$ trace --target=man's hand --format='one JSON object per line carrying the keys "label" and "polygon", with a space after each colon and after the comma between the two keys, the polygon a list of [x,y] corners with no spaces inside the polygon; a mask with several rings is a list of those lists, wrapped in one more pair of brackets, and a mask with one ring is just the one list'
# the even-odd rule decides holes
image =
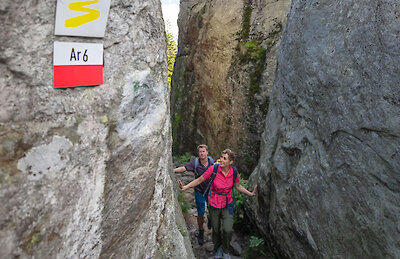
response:
{"label": "man's hand", "polygon": [[176,173],[185,172],[186,170],[187,169],[183,166],[173,169],[173,172]]}

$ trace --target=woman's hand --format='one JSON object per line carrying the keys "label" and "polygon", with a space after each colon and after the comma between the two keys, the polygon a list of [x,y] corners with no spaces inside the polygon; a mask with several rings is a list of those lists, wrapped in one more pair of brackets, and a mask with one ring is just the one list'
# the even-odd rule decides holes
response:
{"label": "woman's hand", "polygon": [[243,193],[251,197],[255,196],[256,194],[257,188],[257,184],[254,188],[253,192],[248,191],[247,189],[243,187],[240,183],[235,183],[235,188],[242,193]]}
{"label": "woman's hand", "polygon": [[179,187],[180,187],[182,191],[186,191],[187,189],[192,188],[196,186],[206,180],[205,179],[203,176],[200,176],[200,177],[194,180],[188,184],[187,185],[183,185],[181,180],[178,180]]}
{"label": "woman's hand", "polygon": [[252,194],[248,196],[252,196],[251,197],[256,195],[257,188],[257,184],[254,188],[253,192],[249,193]]}
{"label": "woman's hand", "polygon": [[178,180],[179,187],[180,187],[182,191],[188,190],[187,189],[186,187],[185,189],[185,185],[184,187],[181,180]]}

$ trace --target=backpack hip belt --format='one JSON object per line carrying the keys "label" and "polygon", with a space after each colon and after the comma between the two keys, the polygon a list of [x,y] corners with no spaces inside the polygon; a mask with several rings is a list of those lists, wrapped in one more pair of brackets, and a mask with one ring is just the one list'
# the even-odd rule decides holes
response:
{"label": "backpack hip belt", "polygon": [[[211,192],[213,192],[218,195],[225,196],[226,198],[226,206],[230,204],[229,203],[228,194],[233,190],[229,190],[227,193],[223,194],[219,193],[215,191],[211,188]],[[235,202],[235,200],[233,194],[232,197],[233,201],[231,202]],[[210,197],[211,199],[211,194]]]}

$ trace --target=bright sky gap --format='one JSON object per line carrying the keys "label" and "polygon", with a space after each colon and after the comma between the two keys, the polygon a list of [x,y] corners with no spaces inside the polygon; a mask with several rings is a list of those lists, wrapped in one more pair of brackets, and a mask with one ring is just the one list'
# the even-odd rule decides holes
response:
{"label": "bright sky gap", "polygon": [[168,30],[169,29],[173,35],[176,42],[177,42],[178,36],[178,28],[177,21],[179,10],[179,0],[161,0],[162,6],[163,17],[167,28],[167,26],[169,26]]}

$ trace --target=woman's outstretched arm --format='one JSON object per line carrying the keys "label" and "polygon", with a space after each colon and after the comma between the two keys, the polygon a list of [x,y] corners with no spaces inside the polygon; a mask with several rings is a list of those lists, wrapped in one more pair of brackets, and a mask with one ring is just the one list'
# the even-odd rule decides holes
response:
{"label": "woman's outstretched arm", "polygon": [[178,183],[182,191],[184,191],[190,188],[192,188],[196,186],[206,180],[205,179],[203,176],[200,176],[200,177],[194,180],[188,184],[184,186],[183,185],[181,180],[178,180]]}
{"label": "woman's outstretched arm", "polygon": [[256,194],[257,186],[257,184],[254,188],[253,192],[248,191],[248,190],[241,185],[239,184],[241,183],[235,183],[235,188],[240,192],[245,194],[249,196],[255,196]]}

